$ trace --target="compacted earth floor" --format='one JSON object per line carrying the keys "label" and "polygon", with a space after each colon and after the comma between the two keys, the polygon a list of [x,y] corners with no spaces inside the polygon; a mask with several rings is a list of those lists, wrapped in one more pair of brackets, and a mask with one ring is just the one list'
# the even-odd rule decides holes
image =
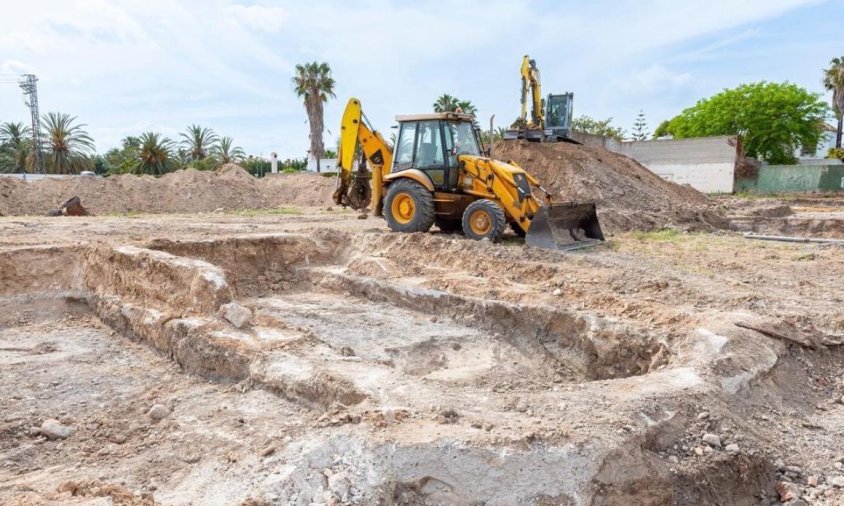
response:
{"label": "compacted earth floor", "polygon": [[633,232],[613,235],[599,247],[567,253],[528,248],[514,235],[497,245],[439,232],[406,235],[390,233],[382,220],[336,209],[287,208],[274,211],[69,218],[3,217],[0,226],[0,504],[560,504],[838,504],[844,496],[844,369],[840,344],[844,336],[840,286],[844,263],[840,245],[751,241],[738,233]]}

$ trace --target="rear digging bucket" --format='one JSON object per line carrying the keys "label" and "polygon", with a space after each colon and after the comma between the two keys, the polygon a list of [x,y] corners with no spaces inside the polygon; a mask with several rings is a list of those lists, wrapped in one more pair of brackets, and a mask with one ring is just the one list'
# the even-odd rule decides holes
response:
{"label": "rear digging bucket", "polygon": [[598,244],[605,239],[598,220],[595,204],[556,203],[543,205],[535,215],[526,236],[526,245],[549,249],[564,250],[573,250]]}

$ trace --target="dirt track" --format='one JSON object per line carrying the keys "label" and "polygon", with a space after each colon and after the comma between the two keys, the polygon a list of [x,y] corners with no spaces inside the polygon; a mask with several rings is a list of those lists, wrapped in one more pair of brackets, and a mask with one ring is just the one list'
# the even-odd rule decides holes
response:
{"label": "dirt track", "polygon": [[[292,209],[277,212],[74,218],[0,217],[0,374],[14,389],[0,399],[0,503],[14,504],[97,504],[98,495],[122,504],[478,504],[778,504],[777,481],[788,480],[813,504],[839,504],[844,413],[840,346],[812,349],[734,325],[776,325],[791,338],[832,342],[844,334],[839,285],[844,268],[840,247],[752,242],[731,233],[624,233],[597,249],[569,254],[524,248],[514,237],[497,246],[439,233],[402,235],[388,233],[382,221],[336,210]],[[237,329],[215,309],[231,301],[252,311],[252,323]],[[47,440],[36,427],[51,417],[75,430],[66,440]],[[147,414],[155,403],[170,412],[158,422]],[[706,434],[718,435],[719,445],[703,442]]]}

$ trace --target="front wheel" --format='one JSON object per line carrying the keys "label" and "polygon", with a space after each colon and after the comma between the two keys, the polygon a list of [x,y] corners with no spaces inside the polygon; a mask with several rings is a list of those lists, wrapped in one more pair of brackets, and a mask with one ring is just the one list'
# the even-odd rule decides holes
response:
{"label": "front wheel", "polygon": [[466,236],[476,240],[488,239],[493,242],[500,242],[507,224],[506,218],[503,210],[498,204],[491,200],[485,199],[481,199],[471,203],[464,212],[462,222],[463,229]]}
{"label": "front wheel", "polygon": [[434,206],[432,193],[419,183],[410,179],[400,179],[390,185],[385,201],[384,212],[389,228],[397,232],[427,232],[434,223]]}

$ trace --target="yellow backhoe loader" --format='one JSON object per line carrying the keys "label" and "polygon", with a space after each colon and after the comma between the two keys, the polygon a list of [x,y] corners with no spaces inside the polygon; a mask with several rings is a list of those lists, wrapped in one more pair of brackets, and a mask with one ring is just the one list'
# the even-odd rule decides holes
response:
{"label": "yellow backhoe loader", "polygon": [[[338,160],[339,182],[333,197],[336,204],[362,210],[374,202],[374,214],[385,218],[390,229],[399,232],[426,232],[435,224],[444,232],[461,231],[473,239],[488,239],[496,243],[501,239],[508,224],[518,236],[526,236],[526,244],[545,248],[567,250],[594,244],[604,239],[598,220],[595,204],[552,203],[550,194],[541,187],[536,179],[513,161],[504,162],[484,156],[473,116],[454,112],[396,116],[399,125],[396,147],[391,147],[371,125],[363,113],[359,99],[350,98],[341,121],[341,133]],[[545,193],[544,203],[533,194],[532,186]],[[355,159],[359,159],[358,168],[354,169]],[[371,187],[368,170],[371,166]]]}

